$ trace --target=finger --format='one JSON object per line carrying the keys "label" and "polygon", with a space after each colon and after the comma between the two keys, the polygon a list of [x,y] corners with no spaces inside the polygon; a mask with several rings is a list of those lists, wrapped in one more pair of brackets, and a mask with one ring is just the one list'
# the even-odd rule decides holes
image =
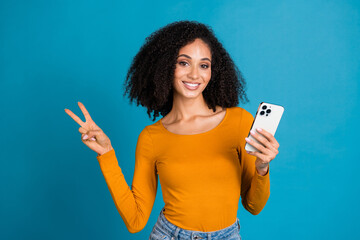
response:
{"label": "finger", "polygon": [[88,135],[87,134],[83,134],[82,133],[81,138],[83,141],[88,139]]}
{"label": "finger", "polygon": [[262,152],[251,151],[247,151],[247,153],[253,156],[255,156],[260,159],[262,159],[266,157],[267,156],[261,153]]}
{"label": "finger", "polygon": [[250,138],[245,138],[246,142],[247,142],[251,145],[258,150],[263,153],[268,153],[269,149],[268,149],[263,145]]}
{"label": "finger", "polygon": [[93,119],[91,118],[90,115],[84,105],[80,102],[78,102],[78,104],[85,117],[86,121],[91,120]]}
{"label": "finger", "polygon": [[102,132],[99,130],[90,130],[92,131],[88,131],[84,134],[83,138],[84,140],[94,138],[92,139],[96,140],[96,136],[97,136]]}
{"label": "finger", "polygon": [[[253,152],[255,153],[251,155],[253,155],[259,157],[259,158],[268,162],[269,162],[276,157],[279,152],[278,150],[274,148],[272,149],[264,148],[266,149],[261,149],[261,145],[257,146],[256,143],[254,140],[255,143],[251,143],[254,147],[260,151],[259,153]],[[252,152],[246,151],[250,154]]]}
{"label": "finger", "polygon": [[81,119],[70,110],[69,109],[65,109],[65,112],[76,122],[81,126],[83,127],[85,124]]}
{"label": "finger", "polygon": [[84,134],[88,132],[88,130],[82,127],[80,127],[79,130],[80,133]]}
{"label": "finger", "polygon": [[274,151],[276,150],[274,146],[270,143],[268,139],[261,134],[258,133],[257,134],[255,130],[251,130],[250,132],[251,136],[264,146],[269,149]]}
{"label": "finger", "polygon": [[95,136],[91,137],[90,137],[86,134],[82,134],[81,138],[82,138],[83,141],[89,140],[92,141],[96,141],[96,137]]}
{"label": "finger", "polygon": [[279,147],[279,144],[273,135],[265,130],[261,128],[257,128],[256,130],[261,134],[265,136],[274,147],[277,148]]}
{"label": "finger", "polygon": [[272,159],[268,156],[259,152],[251,152],[247,151],[248,154],[256,157],[262,161],[264,163],[269,163]]}

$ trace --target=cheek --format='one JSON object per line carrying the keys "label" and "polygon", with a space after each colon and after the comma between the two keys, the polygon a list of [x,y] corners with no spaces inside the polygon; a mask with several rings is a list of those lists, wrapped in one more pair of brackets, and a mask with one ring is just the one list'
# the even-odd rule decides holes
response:
{"label": "cheek", "polygon": [[179,77],[180,75],[180,74],[179,70],[175,69],[174,76],[175,79]]}
{"label": "cheek", "polygon": [[182,75],[186,74],[186,70],[185,69],[176,67],[174,73],[174,77],[177,78],[181,77]]}
{"label": "cheek", "polygon": [[203,74],[203,77],[207,82],[210,81],[211,77],[211,70],[207,71]]}
{"label": "cheek", "polygon": [[182,74],[180,70],[175,69],[173,80],[173,86],[176,87],[179,85],[180,85],[179,82],[181,79]]}

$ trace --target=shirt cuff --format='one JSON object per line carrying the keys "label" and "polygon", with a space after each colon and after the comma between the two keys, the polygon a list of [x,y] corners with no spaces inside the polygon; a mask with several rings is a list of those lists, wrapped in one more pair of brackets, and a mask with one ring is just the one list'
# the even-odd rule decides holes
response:
{"label": "shirt cuff", "polygon": [[116,157],[114,149],[111,150],[101,155],[99,155],[98,154],[97,159],[99,163],[101,168],[104,169],[110,168],[116,166],[118,166],[118,162]]}
{"label": "shirt cuff", "polygon": [[268,177],[269,176],[269,172],[270,166],[269,164],[268,169],[265,175],[260,175],[257,170],[255,166],[255,173],[258,178],[259,179],[263,179]]}

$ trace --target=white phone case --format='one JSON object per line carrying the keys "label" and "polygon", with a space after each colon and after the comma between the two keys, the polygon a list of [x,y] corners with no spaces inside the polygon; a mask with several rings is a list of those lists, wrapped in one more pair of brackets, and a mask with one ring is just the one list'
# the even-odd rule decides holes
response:
{"label": "white phone case", "polygon": [[[275,133],[281,118],[284,111],[284,107],[278,105],[262,102],[260,104],[255,117],[254,121],[252,125],[251,130],[254,129],[255,133],[257,128],[261,128],[265,130],[273,135],[275,135]],[[245,148],[246,151],[253,151],[259,152],[257,149],[250,145],[251,144],[246,143]],[[250,135],[250,131],[248,137],[249,138],[257,142],[259,142]]]}

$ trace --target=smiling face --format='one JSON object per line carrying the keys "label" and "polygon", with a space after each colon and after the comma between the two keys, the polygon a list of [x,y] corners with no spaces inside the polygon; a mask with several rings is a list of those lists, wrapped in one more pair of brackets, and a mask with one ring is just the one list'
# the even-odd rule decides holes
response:
{"label": "smiling face", "polygon": [[206,43],[200,39],[195,39],[193,42],[188,44],[180,49],[178,54],[176,66],[174,76],[174,96],[178,97],[181,96],[187,98],[193,98],[202,97],[202,93],[205,88],[210,80],[211,76],[211,53],[210,49]]}

